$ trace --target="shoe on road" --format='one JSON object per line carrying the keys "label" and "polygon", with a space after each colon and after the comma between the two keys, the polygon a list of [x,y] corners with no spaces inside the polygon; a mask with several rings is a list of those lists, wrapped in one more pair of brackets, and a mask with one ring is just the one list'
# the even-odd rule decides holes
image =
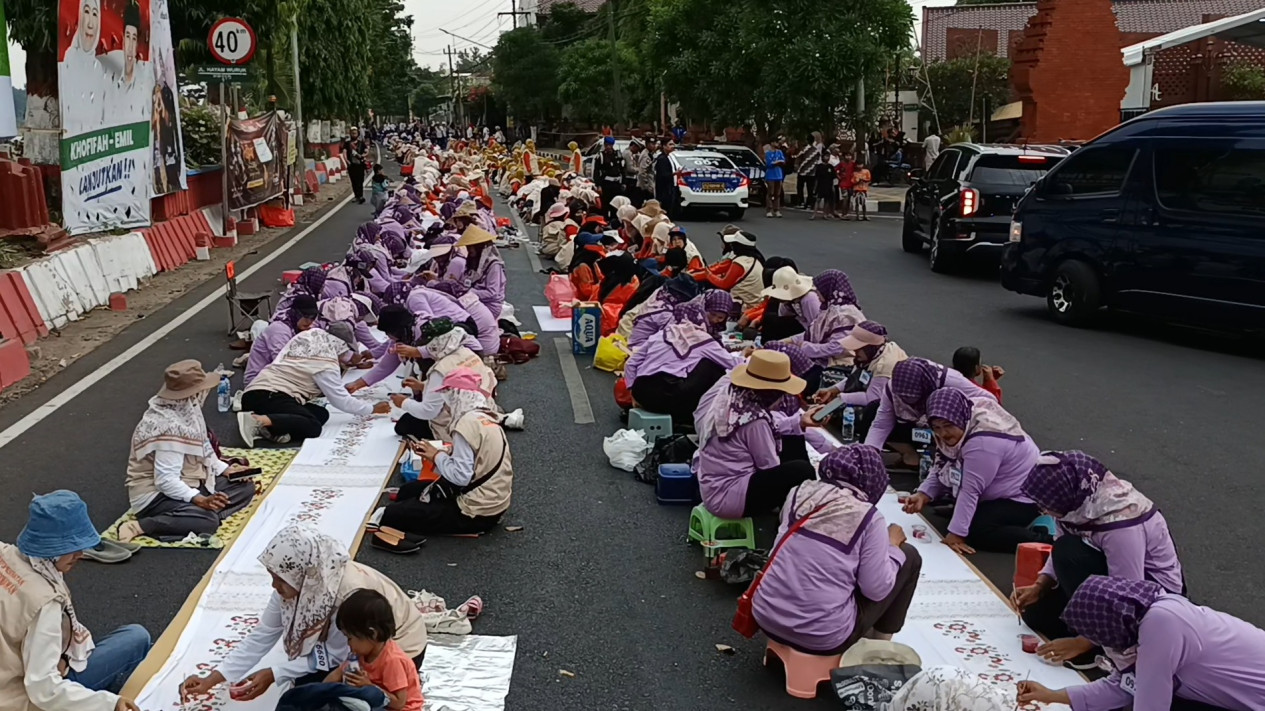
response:
{"label": "shoe on road", "polygon": [[256,440],[264,438],[265,434],[262,426],[252,413],[246,412],[239,412],[237,417],[239,428],[239,432],[247,448],[254,448]]}

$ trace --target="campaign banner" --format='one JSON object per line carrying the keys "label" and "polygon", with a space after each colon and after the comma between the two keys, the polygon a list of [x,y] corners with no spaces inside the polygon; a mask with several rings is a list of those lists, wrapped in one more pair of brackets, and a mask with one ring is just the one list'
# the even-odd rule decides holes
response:
{"label": "campaign banner", "polygon": [[3,4],[0,2],[0,139],[17,135],[17,120],[12,90],[12,84],[8,54],[7,27]]}
{"label": "campaign banner", "polygon": [[287,155],[286,142],[286,129],[275,111],[253,118],[231,120],[229,124],[229,146],[228,204],[230,209],[237,210],[261,204],[282,194],[285,179],[283,159]]}
{"label": "campaign banner", "polygon": [[187,171],[184,158],[182,130],[180,121],[179,98],[174,50],[171,32],[168,0],[150,0],[152,16],[150,43],[150,50],[155,71],[155,89],[153,99],[152,133],[153,149],[153,196],[162,195],[187,189]]}
{"label": "campaign banner", "polygon": [[150,0],[59,0],[58,71],[63,132],[60,145],[63,221],[71,235],[149,225],[152,175],[151,122],[153,111],[154,75],[150,59]]}

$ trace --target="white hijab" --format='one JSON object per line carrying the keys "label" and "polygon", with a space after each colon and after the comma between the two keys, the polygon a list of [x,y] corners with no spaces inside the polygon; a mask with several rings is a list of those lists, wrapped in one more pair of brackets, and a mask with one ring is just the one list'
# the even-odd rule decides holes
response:
{"label": "white hijab", "polygon": [[1014,686],[1008,688],[988,682],[961,668],[950,666],[938,666],[925,669],[903,686],[895,695],[885,711],[1015,711],[1017,690]]}
{"label": "white hijab", "polygon": [[306,524],[291,524],[277,533],[259,558],[260,563],[270,572],[299,592],[296,598],[281,600],[282,623],[285,651],[291,661],[311,654],[315,645],[323,639],[339,604],[338,593],[346,567],[350,559],[346,548],[335,539]]}

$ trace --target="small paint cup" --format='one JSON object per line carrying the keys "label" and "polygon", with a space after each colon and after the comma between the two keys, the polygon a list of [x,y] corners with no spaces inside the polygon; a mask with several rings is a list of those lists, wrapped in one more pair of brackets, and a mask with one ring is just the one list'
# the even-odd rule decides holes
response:
{"label": "small paint cup", "polygon": [[1038,636],[1027,634],[1022,634],[1018,636],[1021,642],[1022,648],[1025,653],[1031,654],[1035,653],[1040,643]]}
{"label": "small paint cup", "polygon": [[240,683],[229,687],[229,695],[232,700],[241,700],[245,693],[249,685],[249,681],[244,681]]}
{"label": "small paint cup", "polygon": [[912,532],[913,538],[920,541],[927,542],[932,539],[926,525],[916,524],[912,526]]}

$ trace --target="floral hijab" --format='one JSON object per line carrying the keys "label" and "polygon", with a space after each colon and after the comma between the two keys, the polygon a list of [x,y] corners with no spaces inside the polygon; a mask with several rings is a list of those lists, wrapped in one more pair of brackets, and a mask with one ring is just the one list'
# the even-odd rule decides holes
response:
{"label": "floral hijab", "polygon": [[1017,441],[1025,439],[1026,435],[1018,421],[997,403],[990,399],[971,400],[960,391],[952,388],[941,388],[932,393],[926,400],[926,415],[928,419],[942,419],[962,429],[965,435],[953,447],[936,438],[937,454],[951,460],[959,460],[961,449],[968,440],[975,437],[988,436]]}
{"label": "floral hijab", "polygon": [[771,400],[782,394],[776,391],[761,391],[734,385],[728,373],[713,386],[719,390],[706,411],[701,416],[698,421],[697,431],[700,449],[714,437],[727,438],[743,426],[761,420],[765,420],[772,424],[772,416],[769,411]]}
{"label": "floral hijab", "polygon": [[189,456],[202,457],[204,444],[207,438],[207,428],[202,408],[208,391],[203,391],[197,395],[177,400],[156,396],[150,398],[147,409],[135,429],[131,441],[132,456],[140,460],[157,451],[167,451]]}
{"label": "floral hijab", "polygon": [[1156,513],[1153,502],[1135,489],[1129,482],[1119,479],[1098,460],[1080,451],[1044,452],[1022,486],[1023,493],[1029,497],[1042,509],[1054,515],[1067,530],[1078,534],[1120,529],[1144,523]]}
{"label": "floral hijab", "polygon": [[708,321],[700,297],[673,307],[673,317],[675,322],[667,326],[664,330],[665,340],[678,358],[684,358],[694,350],[715,341],[707,328]]}
{"label": "floral hijab", "polygon": [[448,331],[432,338],[426,345],[426,349],[431,355],[433,359],[438,360],[454,353],[463,345],[466,334],[465,330],[459,327],[455,327]]}
{"label": "floral hijab", "polygon": [[1017,688],[1013,685],[1003,686],[980,678],[976,674],[961,668],[952,666],[937,666],[924,669],[898,690],[888,706],[883,707],[892,711],[1013,711],[1017,706]]}
{"label": "floral hijab", "polygon": [[816,512],[802,527],[838,544],[845,552],[851,552],[859,533],[875,514],[875,506],[887,489],[889,477],[878,450],[866,445],[858,444],[839,448],[826,455],[819,464],[819,480],[810,480],[800,485],[792,492],[787,509],[793,512],[796,520]]}
{"label": "floral hijab", "polygon": [[335,539],[306,524],[292,524],[279,531],[260,556],[259,561],[267,570],[297,591],[297,598],[281,599],[283,641],[288,658],[292,660],[311,654],[315,645],[324,638],[339,603],[338,593],[350,557],[344,546]]}

